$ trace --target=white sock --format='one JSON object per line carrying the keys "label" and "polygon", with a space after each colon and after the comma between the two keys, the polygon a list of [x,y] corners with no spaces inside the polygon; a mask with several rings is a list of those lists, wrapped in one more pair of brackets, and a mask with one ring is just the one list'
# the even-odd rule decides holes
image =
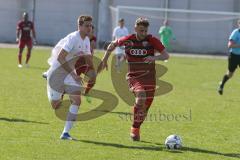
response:
{"label": "white sock", "polygon": [[73,122],[76,121],[77,116],[79,108],[79,106],[75,105],[71,105],[69,109],[69,111],[67,117],[67,118],[63,132],[64,133],[68,133],[73,126]]}

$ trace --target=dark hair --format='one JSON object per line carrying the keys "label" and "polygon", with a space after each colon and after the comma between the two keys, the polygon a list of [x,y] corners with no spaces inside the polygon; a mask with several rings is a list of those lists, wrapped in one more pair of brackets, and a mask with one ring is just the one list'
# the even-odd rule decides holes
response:
{"label": "dark hair", "polygon": [[120,22],[124,22],[124,20],[125,19],[121,18],[117,21]]}
{"label": "dark hair", "polygon": [[84,25],[82,24],[86,21],[92,21],[92,17],[90,16],[85,15],[81,15],[80,17],[79,15],[78,21],[78,25]]}
{"label": "dark hair", "polygon": [[141,25],[145,27],[148,27],[149,25],[149,21],[145,18],[139,17],[141,18],[137,18],[135,24],[135,26],[140,26]]}

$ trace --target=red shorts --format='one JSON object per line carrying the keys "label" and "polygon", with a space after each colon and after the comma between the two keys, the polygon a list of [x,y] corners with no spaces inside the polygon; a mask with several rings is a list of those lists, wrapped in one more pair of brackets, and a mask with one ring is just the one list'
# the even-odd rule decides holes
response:
{"label": "red shorts", "polygon": [[140,91],[145,91],[147,95],[152,96],[154,96],[156,85],[155,77],[151,78],[153,79],[145,78],[130,78],[128,79],[128,83],[130,91],[131,91],[135,94]]}
{"label": "red shorts", "polygon": [[32,46],[32,40],[31,39],[29,40],[19,40],[19,48],[25,48],[25,46],[26,44],[28,48],[32,48],[33,44]]}

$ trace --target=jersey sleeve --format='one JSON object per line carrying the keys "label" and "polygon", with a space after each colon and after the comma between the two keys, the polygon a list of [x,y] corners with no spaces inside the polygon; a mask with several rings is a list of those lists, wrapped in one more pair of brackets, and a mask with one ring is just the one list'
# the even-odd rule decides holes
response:
{"label": "jersey sleeve", "polygon": [[129,37],[128,36],[124,36],[118,39],[117,40],[116,42],[117,46],[123,46],[127,43],[124,42],[127,42]]}
{"label": "jersey sleeve", "polygon": [[154,49],[161,53],[165,48],[163,44],[162,44],[160,40],[155,37],[151,37],[150,40],[151,44],[153,45]]}
{"label": "jersey sleeve", "polygon": [[20,30],[21,28],[21,22],[18,22],[17,25],[17,30]]}
{"label": "jersey sleeve", "polygon": [[237,34],[238,30],[234,30],[231,34],[229,38],[230,41],[238,41],[238,37]]}
{"label": "jersey sleeve", "polygon": [[71,52],[74,46],[74,42],[75,43],[73,38],[74,37],[71,36],[67,37],[67,38],[64,44],[63,43],[62,49],[63,49],[69,53]]}

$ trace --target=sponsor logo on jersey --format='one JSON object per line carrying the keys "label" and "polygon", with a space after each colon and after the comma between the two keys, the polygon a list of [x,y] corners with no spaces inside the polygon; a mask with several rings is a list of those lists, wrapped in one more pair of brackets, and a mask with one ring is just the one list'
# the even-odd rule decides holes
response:
{"label": "sponsor logo on jersey", "polygon": [[130,54],[136,56],[143,56],[147,55],[147,50],[145,49],[130,49]]}
{"label": "sponsor logo on jersey", "polygon": [[26,26],[27,27],[23,27],[24,32],[25,31],[29,31],[30,29],[30,27]]}

